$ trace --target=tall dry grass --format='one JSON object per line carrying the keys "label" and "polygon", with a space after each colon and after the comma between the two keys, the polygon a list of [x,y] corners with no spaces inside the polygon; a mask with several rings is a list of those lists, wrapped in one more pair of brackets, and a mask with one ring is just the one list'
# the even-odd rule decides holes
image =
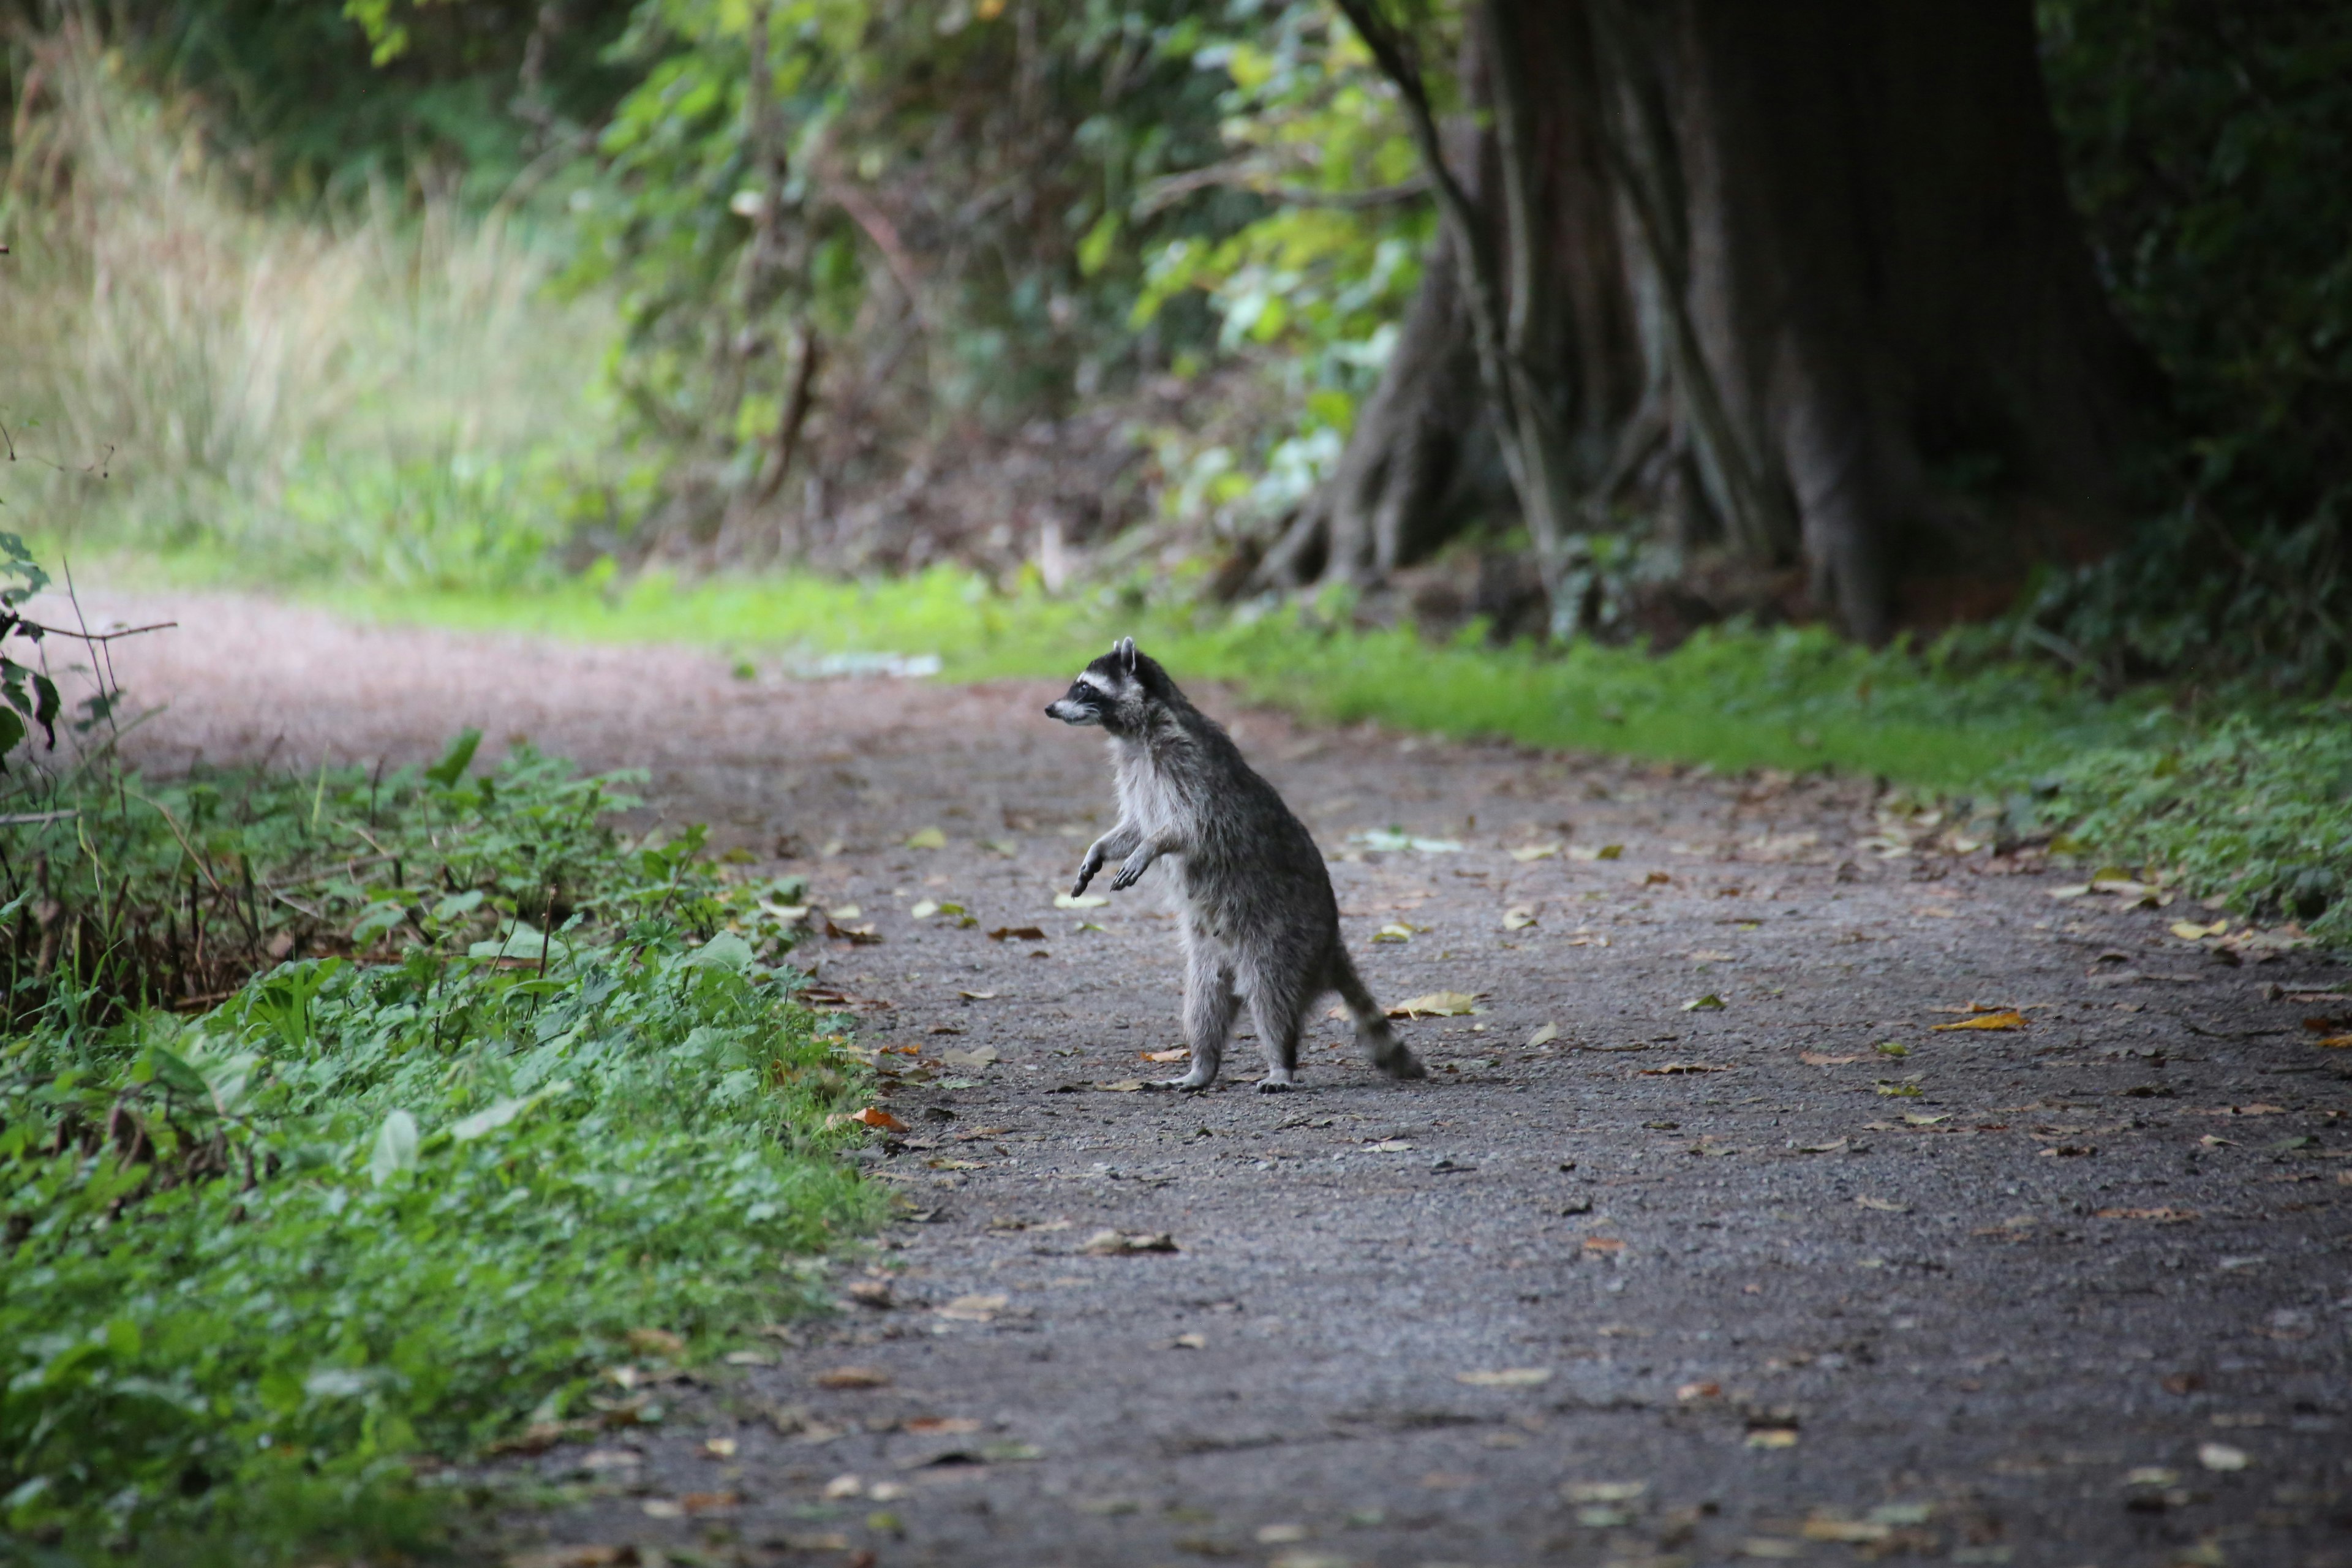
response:
{"label": "tall dry grass", "polygon": [[259,567],[327,566],[357,553],[400,574],[444,575],[433,555],[541,550],[552,522],[534,510],[530,477],[594,458],[604,424],[593,395],[610,326],[594,301],[551,300],[545,287],[555,258],[509,215],[471,213],[436,195],[411,201],[380,191],[358,209],[303,220],[245,203],[190,108],[131,79],[119,58],[73,26],[34,42],[0,205],[0,229],[15,254],[0,266],[0,409],[21,458],[5,475],[15,526],[107,547],[210,546]]}

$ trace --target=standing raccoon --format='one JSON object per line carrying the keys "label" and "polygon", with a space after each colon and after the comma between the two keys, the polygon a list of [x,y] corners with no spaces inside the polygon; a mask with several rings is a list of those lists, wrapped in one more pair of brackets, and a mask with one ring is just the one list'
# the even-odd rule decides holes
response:
{"label": "standing raccoon", "polygon": [[1327,992],[1339,992],[1375,1066],[1399,1079],[1426,1077],[1423,1065],[1392,1032],[1342,945],[1335,898],[1321,852],[1274,788],[1249,767],[1224,730],[1189,703],[1159,664],[1123,637],[1109,654],[1092,662],[1045,713],[1068,724],[1101,726],[1108,734],[1119,808],[1118,824],[1088,848],[1072,892],[1081,894],[1108,859],[1119,861],[1112,889],[1129,888],[1161,857],[1175,858],[1186,962],[1184,1024],[1192,1067],[1170,1087],[1202,1090],[1215,1081],[1240,999],[1247,998],[1268,1068],[1259,1090],[1273,1093],[1295,1087],[1300,1033],[1311,1006]]}

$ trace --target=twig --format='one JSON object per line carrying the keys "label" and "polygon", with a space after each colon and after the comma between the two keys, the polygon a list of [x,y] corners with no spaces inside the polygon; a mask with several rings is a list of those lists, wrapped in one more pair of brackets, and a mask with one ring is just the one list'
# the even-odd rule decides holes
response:
{"label": "twig", "polygon": [[22,629],[40,635],[61,637],[93,644],[102,644],[121,638],[163,629],[176,628],[181,623],[172,621],[97,634],[54,626],[20,618],[16,624]]}
{"label": "twig", "polygon": [[227,893],[205,862],[198,855],[169,810],[159,803],[137,792],[128,792],[135,798],[140,799],[161,816],[192,862],[212,886],[216,894],[226,897]]}
{"label": "twig", "polygon": [[10,814],[0,816],[0,826],[28,826],[47,824],[75,818],[80,815],[78,808],[40,813]]}

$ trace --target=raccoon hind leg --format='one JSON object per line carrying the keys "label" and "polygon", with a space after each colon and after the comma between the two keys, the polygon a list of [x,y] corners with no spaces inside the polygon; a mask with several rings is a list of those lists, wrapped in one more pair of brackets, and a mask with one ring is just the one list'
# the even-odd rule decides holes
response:
{"label": "raccoon hind leg", "polygon": [[1251,996],[1251,1011],[1266,1064],[1266,1074],[1256,1086],[1261,1093],[1283,1092],[1296,1087],[1299,1040],[1305,1009],[1296,995],[1261,987]]}
{"label": "raccoon hind leg", "polygon": [[1201,944],[1189,946],[1183,1011],[1184,1035],[1192,1057],[1188,1072],[1166,1081],[1167,1087],[1189,1090],[1204,1089],[1215,1081],[1238,1006],[1232,969],[1222,958]]}

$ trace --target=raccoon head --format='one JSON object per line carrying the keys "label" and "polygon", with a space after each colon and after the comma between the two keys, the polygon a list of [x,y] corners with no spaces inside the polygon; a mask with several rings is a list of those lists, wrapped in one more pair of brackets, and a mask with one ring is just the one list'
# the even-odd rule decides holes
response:
{"label": "raccoon head", "polygon": [[1163,668],[1154,660],[1139,653],[1131,637],[1122,637],[1109,653],[1094,660],[1076,679],[1066,696],[1045,707],[1046,715],[1074,725],[1100,725],[1114,734],[1135,734],[1147,727],[1150,710],[1178,696]]}

